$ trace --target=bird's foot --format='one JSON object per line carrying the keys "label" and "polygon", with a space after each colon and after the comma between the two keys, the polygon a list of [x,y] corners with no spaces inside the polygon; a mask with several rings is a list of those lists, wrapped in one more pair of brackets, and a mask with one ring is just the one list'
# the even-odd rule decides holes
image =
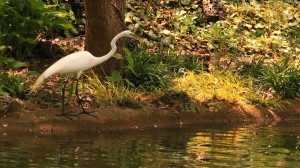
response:
{"label": "bird's foot", "polygon": [[77,98],[77,100],[76,100],[79,105],[83,105],[81,104],[84,103],[84,100],[82,99]]}
{"label": "bird's foot", "polygon": [[57,116],[62,116],[67,118],[71,120],[73,120],[72,117],[77,116],[79,115],[75,114],[71,114],[71,112],[67,112],[67,113],[64,112],[60,114],[57,114]]}
{"label": "bird's foot", "polygon": [[95,118],[97,118],[97,116],[90,113],[95,113],[95,111],[89,112],[88,112],[84,110],[84,111],[78,114],[83,114],[91,116]]}

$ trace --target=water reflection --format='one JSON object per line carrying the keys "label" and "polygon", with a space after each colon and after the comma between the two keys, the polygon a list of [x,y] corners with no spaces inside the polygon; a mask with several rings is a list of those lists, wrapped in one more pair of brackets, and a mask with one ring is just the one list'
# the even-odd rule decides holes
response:
{"label": "water reflection", "polygon": [[300,124],[296,123],[280,123],[275,125],[271,125],[257,126],[253,125],[240,127],[230,124],[214,124],[202,125],[178,128],[140,130],[125,131],[119,132],[81,133],[62,135],[19,134],[18,132],[3,134],[0,141],[0,167],[103,167],[107,168],[114,167],[270,167],[274,166],[289,167],[296,167],[300,159],[299,147],[300,143]]}
{"label": "water reflection", "polygon": [[300,133],[300,129],[299,124],[287,123],[281,124],[273,126],[269,125],[260,127],[252,126],[243,127],[226,131],[215,129],[207,129],[197,133],[195,137],[194,137],[188,142],[187,151],[190,156],[185,158],[191,162],[192,162],[193,166],[202,165],[212,167],[210,166],[220,167],[224,166],[243,167],[264,167],[271,166],[294,167],[298,165],[300,160],[299,145],[300,141],[299,137]]}

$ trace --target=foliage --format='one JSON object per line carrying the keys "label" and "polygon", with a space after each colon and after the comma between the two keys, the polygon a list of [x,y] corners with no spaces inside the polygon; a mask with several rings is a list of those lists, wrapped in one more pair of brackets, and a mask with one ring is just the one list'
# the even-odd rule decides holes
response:
{"label": "foliage", "polygon": [[274,93],[279,96],[285,98],[295,98],[300,96],[300,75],[299,62],[298,58],[282,57],[275,62],[267,64],[263,62],[263,59],[256,61],[252,61],[252,63],[246,65],[246,66],[241,73],[244,76],[252,76],[254,83],[257,87],[261,87],[262,89],[268,91],[266,92]]}
{"label": "foliage", "polygon": [[147,38],[145,41],[149,47],[156,47],[162,44],[167,47],[185,53],[191,52],[196,53],[201,47],[201,43],[199,35],[202,16],[203,16],[202,11],[198,1],[191,1],[187,0],[177,1],[170,0],[162,1],[145,1],[127,0],[127,11],[125,20],[128,29],[133,31]]}
{"label": "foliage", "polygon": [[55,29],[69,29],[73,27],[71,23],[66,19],[71,15],[63,11],[56,10],[57,5],[44,5],[42,1],[30,0],[6,0],[0,2],[0,17],[1,21],[0,26],[0,45],[2,49],[0,52],[3,54],[13,56],[17,58],[22,58],[25,56],[29,56],[32,54],[32,50],[35,44],[37,37],[48,33]]}
{"label": "foliage", "polygon": [[[292,5],[281,1],[274,0],[271,0],[260,3],[256,3],[253,1],[249,4],[241,5],[237,7],[232,5],[226,5],[228,16],[226,19],[210,25],[203,30],[202,37],[207,41],[209,48],[213,51],[215,58],[216,69],[224,69],[234,66],[240,67],[244,63],[245,59],[271,59],[279,55],[285,55],[288,57],[293,57],[300,53],[295,46],[299,45],[299,40],[297,37],[297,33],[299,33],[300,17],[300,11]],[[223,66],[218,66],[220,61],[223,61]],[[236,64],[226,64],[234,62]]]}
{"label": "foliage", "polygon": [[245,79],[245,77],[239,75],[238,73],[234,73],[230,71],[216,71],[212,72],[205,72],[198,74],[193,73],[195,72],[188,72],[185,76],[174,79],[174,89],[179,91],[183,91],[185,92],[194,99],[199,102],[209,101],[215,99],[220,100],[224,100],[229,102],[246,103],[252,103],[258,105],[263,105],[272,106],[278,108],[282,108],[283,106],[282,101],[277,97],[265,97],[262,93],[261,95],[262,89],[260,88],[256,88],[253,83],[253,79],[249,78]]}
{"label": "foliage", "polygon": [[[108,99],[118,98],[129,97],[135,98],[144,93],[149,91],[156,92],[169,88],[171,86],[173,78],[184,74],[188,71],[200,72],[201,69],[200,64],[196,58],[192,56],[180,56],[174,53],[170,52],[158,51],[154,52],[150,52],[145,49],[139,49],[131,51],[125,48],[124,49],[126,55],[125,60],[126,65],[124,68],[124,72],[123,76],[114,70],[111,76],[106,76],[106,79],[101,79],[96,75],[92,71],[91,74],[86,76],[88,89],[90,89],[97,98]],[[122,55],[116,53],[115,57],[122,60]]]}
{"label": "foliage", "polygon": [[238,57],[240,56],[239,45],[240,37],[236,30],[231,27],[225,26],[227,25],[217,24],[211,24],[210,27],[202,32],[202,37],[207,40],[207,44],[209,48],[213,51],[214,55],[212,63],[215,69],[226,69],[232,66],[232,63],[236,62]]}
{"label": "foliage", "polygon": [[251,62],[247,63],[244,63],[243,66],[240,71],[239,71],[241,75],[247,76],[251,76],[252,77],[255,79],[256,79],[260,76],[262,75],[262,70],[264,66],[266,66],[264,62],[264,58],[260,58],[258,59],[252,59]]}
{"label": "foliage", "polygon": [[231,102],[248,102],[247,97],[254,92],[250,88],[250,81],[245,80],[241,77],[236,74],[232,73],[229,71],[216,71],[211,73],[205,72],[198,74],[193,73],[195,72],[188,72],[185,76],[177,78],[173,81],[175,82],[174,89],[177,90],[183,91],[187,93],[192,97],[198,101],[201,102],[207,101],[213,99],[225,100]]}
{"label": "foliage", "polygon": [[[110,99],[128,97],[132,97],[134,98],[141,94],[140,93],[132,88],[131,88],[128,86],[124,85],[124,81],[118,80],[118,81],[102,80],[92,71],[91,71],[90,75],[86,75],[86,78],[87,88],[92,91],[93,95],[99,99]],[[118,79],[115,79],[113,80],[117,80]]]}
{"label": "foliage", "polygon": [[165,89],[169,88],[172,83],[172,79],[175,77],[183,74],[189,70],[192,71],[200,71],[201,69],[199,61],[193,56],[189,55],[180,56],[173,52],[166,52],[161,50],[159,51],[151,52],[144,49],[138,49],[130,52],[129,50],[125,49],[126,57],[125,59],[127,63],[124,70],[124,77],[131,82],[138,88],[148,91],[153,91],[159,89]]}
{"label": "foliage", "polygon": [[[294,98],[299,96],[299,67],[294,65],[300,53],[299,46],[300,42],[299,39],[300,11],[294,6],[286,2],[274,0],[257,3],[253,1],[249,4],[244,4],[237,7],[231,5],[227,5],[228,15],[226,19],[210,25],[203,32],[203,36],[206,40],[215,57],[213,61],[216,69],[223,69],[234,68],[242,70],[240,74],[251,75],[254,79],[254,83],[255,87],[285,98]],[[220,67],[220,62],[223,63]]]}
{"label": "foliage", "polygon": [[[129,95],[133,88],[140,91],[150,91],[163,90],[172,87],[174,78],[176,78],[174,87],[180,90],[184,90],[193,95],[197,100],[202,101],[214,98],[227,100],[232,102],[241,101],[262,104],[274,104],[280,96],[290,98],[299,97],[299,72],[297,62],[300,52],[299,46],[300,42],[300,12],[294,0],[282,1],[276,0],[260,1],[247,1],[247,3],[237,3],[233,0],[225,4],[227,15],[225,19],[205,25],[199,0],[194,1],[186,0],[157,0],[149,1],[127,0],[127,11],[125,20],[127,28],[146,38],[145,39],[146,47],[131,51],[125,50],[125,65],[123,73],[113,72],[112,76],[106,77],[107,80],[101,80],[94,75],[87,77],[90,84],[90,89],[94,90],[98,97],[109,96],[107,98]],[[54,29],[69,29],[74,27],[68,20],[75,21],[72,12],[60,2],[52,0],[44,0],[45,4],[41,1],[29,0],[5,0],[0,2],[0,16],[3,21],[0,25],[0,53],[13,55],[17,57],[30,54],[37,37],[46,34]],[[209,48],[213,67],[217,71],[208,73],[202,71],[201,63],[196,57],[189,54],[201,55],[203,48]],[[269,92],[273,94],[272,99],[264,97],[264,92]],[[2,83],[12,80],[11,74],[7,73],[2,77],[9,79]],[[236,73],[220,71],[219,70],[230,70],[238,71],[240,75]],[[7,88],[5,93],[14,94],[9,92]],[[7,83],[6,87],[14,84]],[[285,58],[282,61],[282,54]],[[4,68],[8,63],[4,63]]]}
{"label": "foliage", "polygon": [[[60,0],[43,0],[44,4],[45,5],[54,8],[56,8],[57,11],[60,12],[66,16],[63,17],[66,17],[66,21],[69,21],[73,25],[69,27],[62,27],[58,29],[55,30],[60,31],[64,30],[63,31],[64,35],[69,38],[75,36],[73,35],[78,35],[80,30],[83,25],[79,25],[79,27],[78,28],[78,23],[84,24],[85,22],[85,18],[77,19],[75,15],[75,12],[77,12],[81,10],[79,9],[76,10],[78,11],[73,11],[73,8],[72,3],[73,5],[79,2],[76,1]],[[83,3],[82,6],[84,6]]]}
{"label": "foliage", "polygon": [[10,58],[4,58],[4,57],[0,55],[0,68],[1,66],[0,73],[0,95],[4,96],[8,96],[9,95],[14,96],[23,97],[26,89],[27,89],[29,85],[28,81],[26,84],[24,77],[6,72],[5,71],[3,67],[7,68],[5,69],[20,68],[26,66],[26,64],[15,60],[16,59]]}
{"label": "foliage", "polygon": [[284,58],[282,61],[274,63],[269,66],[265,66],[261,69],[263,73],[259,76],[258,80],[265,88],[269,88],[270,90],[275,92],[279,95],[285,98],[295,98],[300,96],[300,70],[298,66],[296,67],[292,64],[289,58]]}

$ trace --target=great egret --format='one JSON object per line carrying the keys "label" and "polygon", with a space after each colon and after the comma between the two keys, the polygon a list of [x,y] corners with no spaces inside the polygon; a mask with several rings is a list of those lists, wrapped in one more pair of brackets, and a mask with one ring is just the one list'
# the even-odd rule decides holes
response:
{"label": "great egret", "polygon": [[[112,40],[110,46],[111,44],[111,51],[105,55],[101,57],[97,57],[93,56],[90,52],[86,51],[82,51],[70,54],[62,58],[55,63],[53,64],[41,74],[32,87],[30,93],[34,92],[38,87],[38,86],[44,82],[44,80],[53,75],[59,74],[62,75],[75,76],[76,74],[76,85],[75,92],[77,99],[78,104],[81,106],[82,110],[83,111],[79,114],[86,114],[96,117],[85,110],[82,103],[82,99],[79,98],[78,91],[78,84],[79,78],[84,70],[90,69],[91,68],[104,62],[113,56],[117,49],[116,42],[119,38],[124,37],[128,37],[133,38],[138,37],[129,31],[123,31],[115,36]],[[68,79],[63,82],[65,83],[64,84],[62,90],[62,111],[61,116],[65,116],[69,118],[70,114],[65,112],[64,108],[65,90],[66,85],[68,81]]]}

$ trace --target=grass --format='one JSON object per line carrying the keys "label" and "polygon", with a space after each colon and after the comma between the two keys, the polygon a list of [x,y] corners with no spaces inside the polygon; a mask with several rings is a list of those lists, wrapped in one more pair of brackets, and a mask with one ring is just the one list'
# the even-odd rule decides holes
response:
{"label": "grass", "polygon": [[131,87],[125,85],[123,81],[115,82],[110,81],[102,80],[91,70],[89,74],[90,75],[85,75],[86,79],[86,88],[98,99],[107,99],[122,98],[127,97],[136,98],[143,94],[143,92],[139,90],[139,91]]}
{"label": "grass", "polygon": [[125,49],[126,57],[125,59],[126,65],[124,68],[124,77],[134,84],[134,86],[140,89],[152,92],[156,90],[164,90],[170,88],[172,83],[172,79],[190,70],[193,71],[200,71],[202,67],[201,66],[201,62],[195,57],[191,55],[179,55],[174,52],[160,50],[153,52],[148,51],[143,48],[142,49],[130,51]]}
{"label": "grass", "polygon": [[164,51],[150,52],[143,49],[131,51],[126,50],[125,65],[123,75],[119,74],[117,76],[118,80],[108,80],[113,77],[107,77],[102,80],[97,75],[92,72],[87,77],[87,88],[99,99],[121,99],[127,97],[137,99],[146,94],[153,94],[162,93],[163,91],[172,89],[176,91],[183,91],[198,102],[204,102],[212,100],[223,100],[227,102],[260,105],[278,108],[282,108],[285,101],[281,98],[285,98],[292,93],[298,95],[299,88],[297,79],[299,74],[297,68],[289,66],[292,63],[288,61],[282,61],[272,66],[263,64],[263,62],[251,63],[255,66],[245,66],[244,71],[235,72],[228,70],[217,70],[209,72],[204,71],[199,60],[186,56],[179,56],[172,52],[162,52]]}
{"label": "grass", "polygon": [[237,73],[234,73],[230,71],[215,71],[213,72],[204,72],[197,74],[193,72],[189,72],[185,75],[174,80],[174,84],[173,89],[179,91],[183,91],[198,102],[203,102],[216,99],[218,100],[222,100],[234,103],[245,103],[250,104],[263,105],[278,108],[283,108],[283,102],[280,98],[274,97],[266,97],[261,94],[261,90],[254,87],[251,78],[246,79],[241,76]]}
{"label": "grass", "polygon": [[247,81],[243,80],[239,76],[228,71],[228,72],[215,71],[210,73],[205,72],[198,74],[193,73],[195,72],[188,72],[185,76],[175,79],[174,89],[183,91],[187,93],[198,101],[203,102],[208,100],[215,99],[225,100],[231,102],[247,101],[246,96],[252,92],[247,85]]}
{"label": "grass", "polygon": [[[247,77],[231,71],[218,71],[208,72],[202,71],[201,73],[193,71],[188,71],[183,75],[178,75],[169,85],[171,86],[165,89],[172,89],[176,91],[182,91],[188,94],[193,99],[200,103],[212,100],[223,100],[229,102],[243,104],[250,104],[268,106],[268,107],[283,108],[284,101],[279,97],[276,96],[276,93],[273,94],[265,90],[264,88],[254,84],[255,80],[253,77]],[[137,99],[148,93],[156,94],[163,91],[160,87],[150,86],[157,89],[150,92],[149,91],[140,86],[132,86],[126,84],[125,80],[116,81],[114,82],[108,80],[100,79],[92,70],[90,74],[86,76],[87,86],[86,88],[98,99],[117,99],[130,98]],[[147,78],[143,79],[147,81]]]}

